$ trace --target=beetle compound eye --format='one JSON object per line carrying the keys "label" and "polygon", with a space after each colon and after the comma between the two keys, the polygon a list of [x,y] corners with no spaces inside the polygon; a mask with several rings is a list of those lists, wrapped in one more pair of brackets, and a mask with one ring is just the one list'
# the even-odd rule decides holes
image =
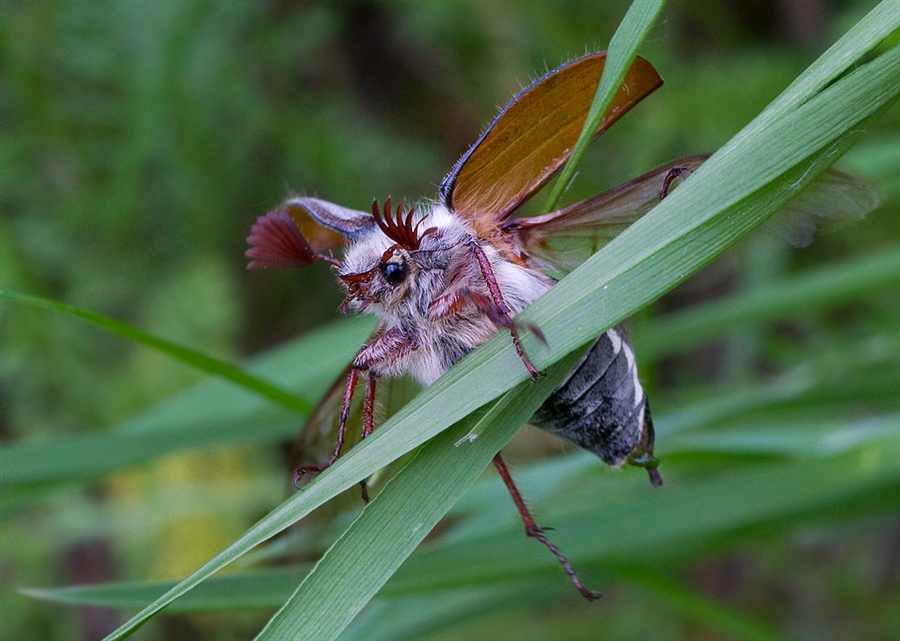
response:
{"label": "beetle compound eye", "polygon": [[395,287],[405,281],[408,275],[408,269],[405,263],[386,263],[381,265],[381,270],[387,283]]}

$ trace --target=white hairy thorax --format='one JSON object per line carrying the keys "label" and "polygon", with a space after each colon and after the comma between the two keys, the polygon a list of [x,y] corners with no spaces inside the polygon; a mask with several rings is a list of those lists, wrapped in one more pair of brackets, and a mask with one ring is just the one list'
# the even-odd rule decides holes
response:
{"label": "white hairy thorax", "polygon": [[[475,241],[487,257],[505,303],[513,316],[533,302],[555,282],[552,278],[507,259],[492,244],[479,240],[474,231],[464,220],[441,205],[425,205],[418,227],[421,240],[419,248],[411,251],[396,247],[389,262],[405,263],[409,270],[409,277],[398,286],[389,285],[378,268],[386,251],[397,245],[376,226],[346,249],[340,272],[341,276],[373,272],[365,300],[350,300],[350,309],[374,313],[383,321],[383,330],[400,329],[412,339],[414,348],[401,357],[372,368],[377,376],[399,376],[407,372],[423,385],[429,385],[466,354],[492,336],[499,328],[488,315],[469,300],[473,293],[490,296],[486,281],[473,255],[470,243]],[[441,305],[456,293],[461,294],[457,309],[448,310]]]}

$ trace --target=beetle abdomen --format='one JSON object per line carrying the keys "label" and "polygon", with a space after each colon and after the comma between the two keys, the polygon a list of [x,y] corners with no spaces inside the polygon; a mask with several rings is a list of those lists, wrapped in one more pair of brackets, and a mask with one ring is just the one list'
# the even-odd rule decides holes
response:
{"label": "beetle abdomen", "polygon": [[[609,465],[620,465],[627,462],[655,468],[653,456],[653,428],[646,395],[638,379],[634,352],[622,327],[616,326],[599,337],[570,373],[565,380],[542,405],[531,420],[534,425],[564,438],[594,453]],[[658,475],[651,474],[651,480]]]}

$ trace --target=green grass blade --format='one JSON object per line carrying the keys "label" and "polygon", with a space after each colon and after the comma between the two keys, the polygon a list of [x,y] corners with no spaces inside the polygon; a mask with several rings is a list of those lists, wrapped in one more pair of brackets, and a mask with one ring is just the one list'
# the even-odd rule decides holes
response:
{"label": "green grass blade", "polygon": [[[900,47],[895,47],[875,60],[856,69],[769,126],[742,137],[740,144],[730,144],[725,153],[717,153],[661,204],[551,290],[523,314],[523,321],[540,325],[550,341],[543,349],[533,337],[525,336],[525,345],[537,366],[545,368],[698,270],[767,218],[833,162],[858,137],[857,125],[875,118],[900,92]],[[122,639],[168,603],[261,542],[273,536],[332,497],[429,439],[524,380],[528,376],[506,337],[497,336],[471,354],[361,444],[349,452],[298,495],[282,504],[216,557],[119,628],[108,639]],[[858,61],[849,58],[834,66],[836,76]],[[871,26],[872,32],[885,29],[885,24]]]}
{"label": "green grass blade", "polygon": [[[829,424],[820,423],[800,427],[800,436],[777,427],[698,434],[696,439],[669,439],[666,447],[670,455],[688,448],[709,453],[734,453],[753,455],[777,453],[800,457],[828,459],[866,448],[877,448],[880,442],[889,443],[895,432],[900,416],[894,414],[853,423]],[[285,602],[311,567],[305,565],[214,578],[204,582],[172,604],[171,609],[182,612],[264,608],[276,608]],[[23,589],[23,593],[34,598],[65,603],[128,608],[139,607],[159,597],[174,586],[176,581],[102,584],[46,589]],[[519,484],[530,488],[529,501],[538,506],[567,491],[589,470],[595,470],[600,465],[595,457],[585,452],[578,452],[568,456],[516,469],[515,474]],[[466,519],[462,533],[458,524],[443,541],[451,543],[468,535],[483,536],[486,523],[497,523],[499,514],[510,515],[509,499],[498,477],[478,483],[478,492],[470,491],[452,510],[455,515]],[[381,494],[372,502],[397,501],[399,493],[408,503],[416,500],[412,493],[423,490],[407,477],[388,494]],[[384,520],[380,517],[377,523],[361,519],[354,527],[384,526]],[[341,576],[340,568],[319,567],[316,572]],[[647,489],[639,482],[632,493],[644,500]],[[398,594],[389,586],[380,594],[390,596]],[[354,553],[352,546],[350,554],[364,557],[368,552]],[[425,485],[427,495],[436,484]],[[345,536],[344,547],[354,542]],[[465,445],[452,451],[467,452]],[[363,559],[368,565],[372,557]]]}
{"label": "green grass blade", "polygon": [[684,311],[658,318],[650,323],[640,324],[631,332],[637,353],[643,358],[653,359],[706,342],[742,326],[803,314],[848,301],[878,290],[896,288],[900,283],[900,247],[892,246],[873,254],[820,268],[782,281],[769,284],[762,290],[756,290],[730,297],[726,300],[696,306]]}
{"label": "green grass blade", "polygon": [[235,366],[202,353],[156,337],[122,322],[98,313],[47,299],[24,294],[10,290],[0,290],[0,300],[6,300],[45,310],[65,313],[86,321],[100,328],[163,353],[191,367],[228,381],[258,394],[275,403],[301,414],[305,414],[313,407],[311,402],[288,392],[260,378],[251,375]]}
{"label": "green grass blade", "polygon": [[[335,639],[483,471],[492,458],[533,414],[545,399],[560,383],[578,359],[570,356],[557,363],[546,376],[535,383],[525,382],[501,398],[479,422],[491,426],[486,430],[477,430],[479,437],[454,445],[473,428],[471,421],[466,421],[429,442],[406,467],[393,477],[373,501],[319,562],[288,602],[277,612],[257,638],[261,640],[290,639]],[[333,607],[339,601],[342,607]]]}
{"label": "green grass blade", "polygon": [[793,407],[800,410],[807,408],[821,415],[822,409],[827,408],[831,411],[848,413],[859,412],[859,402],[880,403],[896,407],[896,392],[898,381],[896,370],[891,371],[888,376],[871,375],[860,368],[849,368],[842,374],[848,379],[826,380],[810,375],[806,364],[801,364],[796,372],[791,372],[763,385],[724,394],[714,395],[712,389],[704,401],[668,413],[661,417],[657,429],[659,440],[665,441],[677,434],[719,425],[753,416],[776,412],[782,417],[787,416],[787,410]]}
{"label": "green grass blade", "polygon": [[790,430],[785,429],[784,421],[771,424],[716,431],[704,431],[682,435],[667,442],[669,453],[684,452],[739,455],[743,457],[767,455],[789,455],[793,457],[820,457],[833,455],[856,448],[865,443],[881,441],[895,434],[900,423],[900,414],[889,414],[858,420],[848,424],[842,421],[810,422],[800,423],[792,421]]}
{"label": "green grass blade", "polygon": [[554,184],[550,195],[543,209],[544,214],[556,208],[557,202],[573,178],[578,165],[586,152],[602,119],[636,56],[638,48],[653,25],[666,0],[638,0],[632,3],[610,42],[607,58],[596,93],[584,125],[570,157]]}
{"label": "green grass blade", "polygon": [[[271,403],[267,398],[249,390],[237,388],[229,381],[211,379],[169,399],[104,433],[60,437],[52,441],[14,443],[0,447],[0,488],[7,490],[18,486],[90,479],[182,449],[242,443],[271,442],[296,435],[303,419],[294,411]],[[246,369],[260,379],[280,380],[283,385],[317,395],[323,393],[333,378],[339,375],[372,329],[371,319],[361,318],[342,321],[249,362]],[[298,367],[297,363],[315,363],[315,367]]]}
{"label": "green grass blade", "polygon": [[130,434],[121,433],[75,436],[50,442],[21,443],[5,447],[0,451],[0,486],[5,489],[42,483],[70,481],[86,481],[175,451],[217,445],[272,441],[285,436],[288,424],[297,429],[298,420],[295,415],[291,424],[281,421],[276,413],[263,412],[249,425],[242,421],[217,424],[218,433],[214,439],[201,429],[186,431]]}
{"label": "green grass blade", "polygon": [[[755,525],[770,526],[784,520],[790,528],[796,525],[796,515],[821,510],[823,514],[897,483],[900,478],[900,459],[895,455],[900,442],[895,434],[888,441],[876,442],[837,457],[744,466],[697,484],[682,483],[671,470],[667,476],[668,486],[657,492],[646,487],[646,479],[607,475],[602,484],[581,483],[544,501],[533,501],[532,509],[541,515],[541,521],[555,528],[556,541],[576,567],[600,569],[608,559],[620,562],[683,562],[692,553],[702,553],[704,540],[720,540],[729,533],[742,532]],[[385,585],[384,595],[420,594],[424,591],[493,584],[542,576],[560,579],[559,569],[544,556],[532,553],[512,513],[505,520],[494,518],[491,525],[462,539],[436,545],[411,557]],[[583,579],[591,583],[590,570]]]}
{"label": "green grass blade", "polygon": [[[278,608],[290,595],[298,583],[309,570],[310,566],[293,566],[291,567],[218,577],[205,582],[172,606],[171,611],[188,612],[208,612]],[[138,608],[163,594],[174,585],[173,581],[95,584],[51,589],[28,588],[19,590],[22,594],[37,599],[62,603],[99,605],[120,608]]]}
{"label": "green grass blade", "polygon": [[615,569],[613,574],[644,590],[688,616],[735,639],[752,639],[756,641],[785,641],[788,637],[783,636],[762,623],[732,609],[715,602],[688,589],[682,584],[644,567],[630,566]]}

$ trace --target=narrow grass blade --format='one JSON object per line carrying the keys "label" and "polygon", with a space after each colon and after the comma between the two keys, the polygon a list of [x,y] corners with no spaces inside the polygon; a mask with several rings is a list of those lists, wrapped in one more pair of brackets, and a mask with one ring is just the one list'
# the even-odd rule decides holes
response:
{"label": "narrow grass blade", "polygon": [[706,399],[668,413],[660,418],[657,428],[658,440],[663,443],[683,432],[691,432],[701,429],[719,426],[750,417],[776,413],[783,419],[790,415],[788,409],[810,409],[820,417],[826,408],[835,415],[841,412],[848,414],[858,412],[860,403],[878,404],[896,408],[898,379],[896,369],[883,376],[879,372],[871,373],[857,367],[847,368],[843,373],[847,380],[826,380],[811,373],[808,364],[798,364],[797,370],[780,376],[765,384],[724,394],[713,395],[712,390]]}
{"label": "narrow grass blade", "polygon": [[737,611],[687,589],[683,583],[679,583],[645,567],[631,566],[617,568],[613,565],[613,574],[648,592],[661,601],[680,611],[686,616],[698,621],[711,629],[716,629],[735,639],[752,639],[756,641],[786,641],[788,637],[783,636],[768,626]]}
{"label": "narrow grass blade", "polygon": [[[710,453],[735,453],[754,455],[775,453],[827,459],[864,448],[877,447],[879,442],[889,442],[894,435],[899,416],[889,415],[851,424],[829,425],[817,423],[802,429],[813,441],[775,429],[746,430],[707,434],[708,443],[701,437],[688,440],[687,446]],[[303,565],[212,578],[173,603],[170,609],[181,612],[200,612],[235,609],[277,608],[287,600],[311,568]],[[56,602],[125,608],[137,608],[159,597],[175,585],[174,581],[99,584],[46,589],[22,589],[22,593],[35,598]],[[469,491],[463,500],[452,508],[452,512],[465,520],[451,531],[438,546],[473,537],[477,539],[493,529],[507,531],[506,527],[496,528],[496,522],[509,523],[510,502],[498,477],[479,482],[476,492]],[[515,473],[519,484],[529,488],[529,501],[537,506],[546,503],[576,483],[586,472],[599,466],[597,458],[583,451],[568,456],[517,469]],[[379,501],[397,500],[398,488],[389,495],[380,495]],[[674,454],[685,446],[677,440],[669,443]],[[414,492],[418,489],[408,477],[402,483]],[[384,596],[397,595],[389,585],[380,593]],[[646,487],[635,487],[635,495],[645,496]],[[367,550],[350,551],[355,556],[366,556]],[[361,520],[354,528],[371,525],[371,521]],[[405,500],[411,503],[416,497],[409,496]],[[321,575],[326,568],[316,568]],[[486,500],[479,499],[479,495],[488,496]],[[597,504],[598,513],[604,507]]]}
{"label": "narrow grass blade", "polygon": [[[495,455],[559,384],[577,360],[570,356],[556,364],[546,376],[534,383],[528,381],[506,394],[479,421],[492,427],[481,431],[478,439],[454,446],[461,436],[473,428],[468,420],[429,442],[408,465],[394,476],[372,502],[319,562],[288,602],[277,612],[257,638],[266,641],[278,639],[335,639],[481,473]],[[333,607],[336,602],[342,603],[340,608]]]}
{"label": "narrow grass blade", "polygon": [[560,197],[573,178],[577,167],[591,142],[594,134],[637,54],[637,50],[655,21],[666,0],[639,0],[632,3],[610,42],[607,59],[595,97],[588,114],[585,124],[568,161],[555,181],[550,195],[543,209],[544,214],[554,210]]}
{"label": "narrow grass blade", "polygon": [[776,455],[797,457],[826,457],[857,448],[862,444],[884,440],[895,434],[900,423],[900,414],[889,414],[859,420],[849,423],[837,420],[799,423],[792,421],[789,431],[782,422],[718,431],[705,431],[682,435],[669,441],[670,453],[689,452],[715,455],[726,454],[744,457]]}
{"label": "narrow grass blade", "polygon": [[[532,505],[544,522],[556,527],[557,541],[577,567],[605,567],[604,560],[653,562],[680,562],[703,551],[703,542],[758,525],[772,526],[785,518],[793,528],[798,513],[822,514],[894,485],[900,478],[900,461],[895,453],[900,443],[895,435],[886,442],[875,442],[838,457],[746,466],[698,484],[682,485],[670,469],[667,487],[658,492],[648,490],[645,479],[607,476],[603,484],[583,484],[551,500]],[[559,578],[558,568],[540,555],[529,553],[528,541],[520,540],[518,525],[509,514],[504,528],[496,526],[481,533],[425,550],[411,557],[385,585],[384,595],[414,594],[464,586],[495,584],[542,575]]]}
{"label": "narrow grass blade", "polygon": [[[275,609],[282,605],[310,569],[308,564],[294,567],[218,577],[204,582],[183,599],[177,601],[170,610],[181,612],[207,612],[264,609]],[[163,594],[175,584],[171,581],[156,582],[114,583],[87,585],[50,589],[29,588],[18,590],[23,594],[33,598],[61,603],[82,604],[121,608],[139,608]]]}
{"label": "narrow grass blade", "polygon": [[86,321],[100,328],[161,352],[196,369],[229,381],[263,396],[273,402],[301,414],[307,413],[313,407],[311,402],[296,396],[260,378],[251,375],[235,366],[202,353],[159,338],[119,321],[101,314],[74,306],[9,290],[1,290],[0,300],[6,300],[45,310],[65,313]]}
{"label": "narrow grass blade", "polygon": [[[182,449],[219,446],[229,444],[270,442],[294,436],[300,428],[303,419],[294,411],[271,403],[268,398],[224,380],[211,379],[162,402],[139,415],[103,433],[64,436],[50,441],[14,443],[0,447],[0,489],[54,482],[87,480]],[[301,339],[247,363],[247,371],[259,379],[279,380],[285,386],[303,390],[311,396],[323,393],[329,384],[344,368],[372,328],[371,318],[346,320],[310,334]],[[315,363],[315,367],[298,367],[298,363]]]}
{"label": "narrow grass blade", "polygon": [[803,314],[848,301],[875,291],[897,287],[900,283],[900,247],[892,246],[873,254],[820,268],[782,281],[769,284],[765,289],[730,297],[726,300],[695,306],[685,311],[661,317],[644,325],[639,325],[631,332],[637,353],[643,358],[653,359],[709,341],[739,327]]}

